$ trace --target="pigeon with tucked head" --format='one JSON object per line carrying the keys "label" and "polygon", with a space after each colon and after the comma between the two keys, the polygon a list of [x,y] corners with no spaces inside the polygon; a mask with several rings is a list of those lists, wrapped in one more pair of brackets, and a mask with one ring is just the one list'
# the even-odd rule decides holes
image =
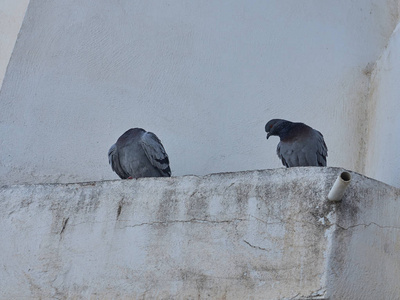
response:
{"label": "pigeon with tucked head", "polygon": [[280,140],[277,147],[277,155],[281,160],[283,165],[287,167],[310,166],[327,166],[327,152],[328,150],[322,134],[318,131],[303,123],[296,123],[280,119],[271,119],[265,126],[265,130],[267,133],[267,139],[271,136],[279,136]]}
{"label": "pigeon with tucked head", "polygon": [[109,150],[108,153],[109,162],[112,168],[121,179],[147,177],[171,177],[171,172],[168,156],[161,142],[155,134],[151,132],[147,132],[141,128],[132,128],[125,132]]}

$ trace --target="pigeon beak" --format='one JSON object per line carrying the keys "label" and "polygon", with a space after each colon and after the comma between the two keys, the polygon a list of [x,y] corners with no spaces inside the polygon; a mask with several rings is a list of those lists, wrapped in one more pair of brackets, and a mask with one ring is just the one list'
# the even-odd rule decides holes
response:
{"label": "pigeon beak", "polygon": [[267,140],[271,135],[271,133],[269,131],[266,137]]}

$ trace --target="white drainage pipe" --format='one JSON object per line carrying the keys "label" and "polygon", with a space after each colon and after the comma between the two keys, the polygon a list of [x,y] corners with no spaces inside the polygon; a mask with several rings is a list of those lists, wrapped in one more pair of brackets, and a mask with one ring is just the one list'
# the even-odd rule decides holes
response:
{"label": "white drainage pipe", "polygon": [[331,201],[339,201],[342,199],[346,189],[349,184],[351,180],[351,174],[348,172],[342,172],[338,177],[332,187],[328,195],[328,199]]}

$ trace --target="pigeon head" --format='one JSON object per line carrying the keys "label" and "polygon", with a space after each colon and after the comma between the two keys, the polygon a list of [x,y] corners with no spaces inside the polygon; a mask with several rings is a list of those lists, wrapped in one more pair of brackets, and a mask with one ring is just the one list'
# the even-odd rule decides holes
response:
{"label": "pigeon head", "polygon": [[271,136],[277,136],[281,137],[285,135],[290,129],[292,124],[294,124],[292,122],[280,119],[271,119],[265,126],[265,130],[267,133],[267,139]]}

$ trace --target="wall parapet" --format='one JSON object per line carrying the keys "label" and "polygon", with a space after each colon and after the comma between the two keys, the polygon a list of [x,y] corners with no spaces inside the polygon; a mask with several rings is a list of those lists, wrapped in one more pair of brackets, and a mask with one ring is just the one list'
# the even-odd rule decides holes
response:
{"label": "wall parapet", "polygon": [[[360,268],[371,279],[377,280],[371,289],[386,286],[387,293],[400,293],[395,284],[400,280],[399,275],[390,272],[399,266],[394,238],[400,237],[400,223],[395,216],[400,190],[352,172],[353,180],[341,203],[329,203],[327,195],[338,174],[343,170],[339,168],[309,168],[277,169],[166,178],[154,178],[66,184],[49,184],[4,186],[0,190],[0,235],[4,239],[0,246],[2,263],[0,287],[0,298],[86,298],[185,299],[242,299],[246,298],[263,299],[321,299],[333,296],[352,296],[354,292],[368,294],[364,283],[361,287]],[[384,265],[387,275],[373,276],[379,266],[370,267],[372,258],[380,257],[379,263]],[[389,282],[375,279],[393,275]],[[363,258],[356,255],[355,250],[363,252]],[[347,280],[353,279],[350,290]]]}

